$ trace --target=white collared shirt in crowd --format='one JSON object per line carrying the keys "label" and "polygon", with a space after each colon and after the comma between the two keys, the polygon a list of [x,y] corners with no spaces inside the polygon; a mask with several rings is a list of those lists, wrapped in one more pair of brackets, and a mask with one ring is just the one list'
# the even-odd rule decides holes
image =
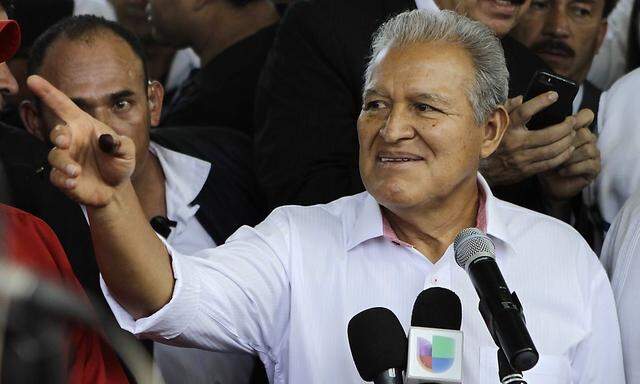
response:
{"label": "white collared shirt in crowd", "polygon": [[640,189],[630,198],[618,214],[608,233],[602,250],[601,259],[610,277],[618,312],[620,323],[627,384],[640,384],[640,332],[637,327],[640,322],[640,307],[638,299],[638,292],[640,292]]}
{"label": "white collared shirt in crowd", "polygon": [[416,5],[416,9],[426,9],[432,11],[439,11],[440,9],[437,5],[434,0],[417,0],[415,1]]}
{"label": "white collared shirt in crowd", "polygon": [[[177,223],[166,240],[177,251],[186,254],[193,254],[203,249],[212,248],[217,245],[195,216],[200,206],[191,204],[201,191],[210,173],[211,163],[166,148],[150,141],[149,151],[157,157],[165,175],[165,193],[167,217]],[[192,384],[225,383],[244,384],[249,383],[254,365],[254,357],[248,354],[227,354],[196,349],[174,347],[169,345],[154,343],[154,358],[167,384]]]}
{"label": "white collared shirt in crowd", "polygon": [[97,16],[102,17],[108,20],[115,21],[116,19],[116,14],[114,9],[112,5],[106,0],[74,0],[74,10],[73,15],[93,15]]}
{"label": "white collared shirt in crowd", "polygon": [[[203,249],[216,247],[215,242],[202,226],[195,215],[200,206],[191,204],[201,191],[210,173],[211,163],[165,148],[151,141],[149,149],[158,159],[165,175],[165,182],[167,213],[168,218],[177,222],[167,239],[168,244],[182,254],[193,254]],[[244,384],[249,383],[254,365],[254,357],[249,354],[227,354],[188,348],[180,348],[158,343],[154,343],[154,357],[167,384],[194,384],[225,383]]]}
{"label": "white collared shirt in crowd", "polygon": [[[175,284],[171,301],[150,317],[135,320],[112,298],[103,280],[103,291],[121,326],[137,335],[176,344],[230,352],[248,352],[258,354],[264,363],[272,383],[362,383],[351,357],[346,330],[350,318],[364,309],[378,306],[390,308],[408,330],[414,300],[422,290],[435,286],[451,289],[461,298],[463,309],[464,353],[463,364],[465,384],[498,384],[496,348],[478,310],[478,297],[468,276],[455,262],[452,245],[435,265],[411,246],[398,245],[383,235],[383,220],[380,207],[372,196],[366,192],[322,205],[307,207],[288,206],[278,208],[263,222],[254,228],[242,227],[221,246],[199,252],[198,257],[186,256],[170,248]],[[529,384],[580,384],[595,383],[622,384],[624,380],[618,322],[610,285],[603,267],[580,235],[569,226],[557,220],[494,198],[480,175],[479,184],[486,195],[487,232],[496,244],[497,261],[511,289],[516,291],[524,306],[528,328],[541,356],[538,365],[525,375]]]}
{"label": "white collared shirt in crowd", "polygon": [[607,223],[611,223],[624,204],[640,187],[640,122],[640,111],[637,94],[640,87],[640,69],[636,69],[618,80],[609,91],[603,93],[601,97],[598,118],[599,135],[597,144],[601,154],[601,171],[595,183],[598,202],[603,218]]}

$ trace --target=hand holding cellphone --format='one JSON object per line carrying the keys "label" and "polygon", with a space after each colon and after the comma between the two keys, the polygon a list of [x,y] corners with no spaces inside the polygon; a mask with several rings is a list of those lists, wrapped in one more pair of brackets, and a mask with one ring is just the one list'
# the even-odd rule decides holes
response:
{"label": "hand holding cellphone", "polygon": [[544,71],[537,71],[534,75],[530,83],[527,91],[524,97],[525,102],[539,95],[550,91],[554,91],[558,94],[558,98],[556,102],[535,114],[526,125],[529,130],[537,130],[560,123],[568,116],[572,115],[573,101],[578,91],[578,85],[571,80],[550,72]]}

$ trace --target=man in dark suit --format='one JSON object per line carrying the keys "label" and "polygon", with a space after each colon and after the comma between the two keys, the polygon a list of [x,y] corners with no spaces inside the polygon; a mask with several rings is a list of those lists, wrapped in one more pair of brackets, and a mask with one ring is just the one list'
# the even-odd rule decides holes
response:
{"label": "man in dark suit", "polygon": [[[361,92],[371,35],[389,16],[417,7],[429,9],[449,9],[465,13],[489,26],[500,36],[505,36],[529,5],[482,0],[476,2],[461,0],[424,1],[404,0],[309,0],[292,3],[283,19],[279,32],[262,74],[257,91],[255,147],[257,174],[271,206],[294,203],[307,204],[327,202],[339,197],[360,192],[364,189],[358,173],[356,124],[362,101]],[[554,101],[544,95],[523,104],[519,98],[509,102],[511,123],[500,149],[483,165],[482,172],[494,187],[507,186],[493,189],[498,196],[543,212],[546,199],[534,175],[560,165],[570,158],[573,127],[571,120],[536,132],[527,131],[525,124],[531,116]],[[510,76],[510,97],[522,95],[536,69],[545,68],[544,63],[519,43],[507,36],[502,38]]]}
{"label": "man in dark suit", "polygon": [[256,84],[277,30],[280,15],[270,0],[204,0],[196,3],[170,0],[150,0],[148,9],[154,35],[158,41],[180,48],[191,47],[200,58],[202,68],[193,72],[169,103],[162,119],[161,126],[227,126],[249,135],[253,134],[253,115]]}
{"label": "man in dark suit", "polygon": [[[132,175],[133,187],[142,202],[144,213],[158,234],[164,237],[169,244],[193,252],[223,243],[230,234],[243,224],[254,225],[264,217],[263,205],[251,169],[250,140],[239,132],[222,128],[164,129],[150,134],[150,128],[158,124],[162,105],[163,89],[159,83],[147,79],[140,43],[132,34],[117,24],[91,16],[83,16],[65,20],[52,27],[35,42],[28,73],[42,75],[65,92],[87,113],[133,139],[136,146],[136,167]],[[2,149],[11,159],[8,172],[16,182],[15,193],[28,210],[40,215],[58,232],[81,282],[86,283],[90,291],[98,292],[98,269],[91,256],[92,246],[84,208],[57,194],[51,194],[49,185],[42,191],[33,188],[48,183],[44,180],[34,181],[36,172],[46,175],[48,171],[33,171],[34,154],[45,154],[47,149],[36,145],[22,150],[30,155],[22,165],[16,158],[21,155],[12,148]],[[156,345],[155,355],[164,374],[194,383],[214,381],[248,383],[255,362],[252,356],[224,356],[209,352],[181,349]],[[28,131],[45,143],[49,133],[58,123],[47,108],[36,101],[22,105],[21,113]],[[29,141],[14,131],[7,130],[6,135],[16,138],[11,145],[30,145]]]}

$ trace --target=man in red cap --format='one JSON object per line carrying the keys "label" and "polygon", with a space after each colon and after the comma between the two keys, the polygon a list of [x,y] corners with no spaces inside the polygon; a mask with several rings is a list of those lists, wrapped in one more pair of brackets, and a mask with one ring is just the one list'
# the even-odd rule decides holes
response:
{"label": "man in red cap", "polygon": [[20,45],[20,30],[18,25],[14,20],[9,20],[6,12],[8,0],[2,0],[0,3],[0,111],[4,108],[6,95],[15,95],[18,91],[18,85],[14,77],[5,62],[14,55]]}
{"label": "man in red cap", "polygon": [[[0,222],[2,226],[0,233],[0,257],[7,257],[9,262],[14,262],[28,268],[46,278],[58,281],[83,297],[84,293],[82,287],[73,272],[66,255],[57,237],[48,225],[41,220],[27,213],[0,203]],[[93,383],[128,383],[128,380],[116,356],[95,331],[79,327],[71,327],[68,331],[68,343],[65,352],[67,363],[67,382],[76,384]],[[17,92],[18,87],[16,81],[5,63],[20,47],[20,29],[16,22],[8,19],[6,9],[8,5],[6,0],[0,0],[0,109],[4,104],[3,96]],[[38,372],[31,372],[34,378],[49,380]],[[1,380],[13,377],[9,369]]]}

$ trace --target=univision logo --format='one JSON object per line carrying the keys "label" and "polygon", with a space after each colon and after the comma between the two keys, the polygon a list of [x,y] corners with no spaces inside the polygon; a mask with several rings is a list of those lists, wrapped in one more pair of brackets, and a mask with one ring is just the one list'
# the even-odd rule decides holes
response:
{"label": "univision logo", "polygon": [[443,373],[451,368],[455,359],[455,342],[453,338],[442,336],[434,335],[431,342],[428,340],[418,336],[417,340],[418,348],[417,347],[418,359],[423,367],[427,370],[434,373]]}

